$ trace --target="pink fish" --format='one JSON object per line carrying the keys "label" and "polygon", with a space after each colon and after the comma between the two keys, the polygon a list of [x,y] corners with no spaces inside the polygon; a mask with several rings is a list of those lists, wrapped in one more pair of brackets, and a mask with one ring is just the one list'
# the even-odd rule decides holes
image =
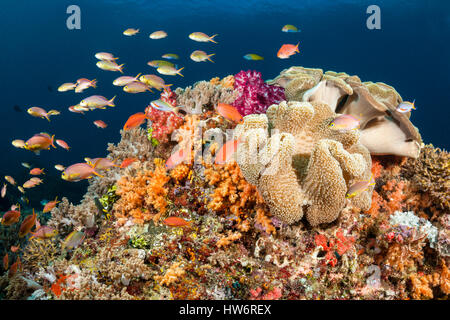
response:
{"label": "pink fish", "polygon": [[36,168],[32,168],[34,169],[31,169],[29,173],[31,174],[29,175],[38,175],[45,174],[44,171],[44,169]]}
{"label": "pink fish", "polygon": [[115,95],[112,99],[108,100],[105,97],[97,95],[93,95],[81,101],[79,105],[82,107],[89,107],[90,109],[101,108],[106,108],[106,106],[115,107],[114,103]]}
{"label": "pink fish", "polygon": [[93,124],[99,128],[103,128],[103,129],[107,127],[108,126],[104,121],[100,120],[96,120],[92,123],[95,123]]}
{"label": "pink fish", "polygon": [[89,158],[85,158],[85,160],[90,166],[94,166],[94,164],[96,164],[96,168],[100,170],[106,170],[111,168],[112,167],[120,167],[119,165],[115,164],[115,162],[114,161],[107,158],[95,158],[93,159]]}
{"label": "pink fish", "polygon": [[54,144],[54,135],[52,136],[46,133],[38,133],[40,134],[36,134],[25,142],[25,144],[24,148],[31,151],[38,152],[45,149],[49,151],[51,145],[55,148],[56,148]]}
{"label": "pink fish", "polygon": [[56,142],[59,146],[69,151],[70,147],[69,146],[64,140],[58,139],[57,138]]}
{"label": "pink fish", "polygon": [[4,198],[6,194],[7,188],[7,186],[5,182],[1,190],[1,197]]}
{"label": "pink fish", "polygon": [[86,163],[77,163],[68,167],[63,171],[61,176],[64,180],[73,182],[77,182],[82,180],[91,178],[95,175],[99,176],[100,177],[104,177],[95,171],[97,164],[96,162],[93,167],[92,166]]}
{"label": "pink fish", "polygon": [[351,115],[346,114],[342,114],[335,118],[329,125],[329,127],[338,130],[355,130],[359,129],[360,125],[360,120],[357,118]]}
{"label": "pink fish", "polygon": [[95,80],[97,79],[91,80],[83,78],[77,80],[77,88],[76,86],[75,91],[76,93],[80,93],[82,92],[86,89],[90,87],[96,88],[97,81]]}
{"label": "pink fish", "polygon": [[35,238],[42,239],[48,239],[53,237],[57,235],[57,230],[51,227],[47,226],[39,226],[35,232],[31,232],[32,235],[29,240],[31,240]]}

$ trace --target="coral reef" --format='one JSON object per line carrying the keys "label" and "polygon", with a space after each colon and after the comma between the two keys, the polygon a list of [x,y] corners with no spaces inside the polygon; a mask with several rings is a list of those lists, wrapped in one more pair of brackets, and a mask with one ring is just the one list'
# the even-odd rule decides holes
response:
{"label": "coral reef", "polygon": [[[0,276],[0,298],[12,299],[62,300],[85,299],[259,299],[263,300],[326,299],[449,299],[450,220],[448,200],[448,153],[430,145],[423,147],[419,157],[415,157],[413,143],[393,142],[399,149],[389,155],[371,155],[362,138],[374,123],[363,125],[361,130],[334,130],[328,125],[342,111],[354,113],[363,109],[363,122],[388,112],[401,98],[391,87],[378,83],[361,83],[356,76],[292,66],[272,82],[284,88],[287,101],[265,106],[252,104],[252,113],[261,107],[262,114],[249,114],[237,125],[219,116],[214,107],[219,102],[232,104],[237,96],[240,76],[203,81],[185,89],[176,89],[176,103],[202,112],[182,115],[154,111],[146,129],[138,128],[121,132],[121,142],[109,145],[107,158],[118,163],[127,158],[139,159],[126,168],[115,167],[102,171],[103,178],[89,178],[89,187],[80,204],[74,205],[65,198],[53,209],[49,221],[41,212],[37,212],[39,222],[58,229],[58,236],[44,240],[16,237],[20,224],[31,212],[23,211],[19,222],[10,226],[0,225],[2,254],[9,254],[9,263]],[[237,152],[223,165],[213,161],[224,141],[237,138]],[[347,191],[354,181],[370,181],[371,177],[376,183],[355,197],[346,198]],[[75,248],[66,248],[61,244],[72,231],[84,232],[83,241]],[[409,119],[407,114],[403,120],[394,121],[397,127],[386,132],[407,135]],[[173,148],[181,146],[187,151],[183,163],[171,163]],[[166,91],[160,98],[175,99],[173,92]],[[178,224],[167,223],[169,217],[183,223]],[[156,130],[159,143],[150,141]],[[377,134],[376,143],[386,142]],[[259,86],[259,75],[251,73]],[[179,144],[169,140],[170,134]]]}

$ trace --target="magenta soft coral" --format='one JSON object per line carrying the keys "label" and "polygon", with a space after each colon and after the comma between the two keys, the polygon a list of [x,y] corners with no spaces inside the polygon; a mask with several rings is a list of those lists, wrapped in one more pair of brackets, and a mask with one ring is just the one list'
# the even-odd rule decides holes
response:
{"label": "magenta soft coral", "polygon": [[284,88],[266,84],[263,80],[260,72],[250,70],[246,71],[242,71],[235,75],[235,80],[234,89],[240,93],[232,105],[244,116],[257,113],[265,113],[268,107],[273,104],[285,100]]}

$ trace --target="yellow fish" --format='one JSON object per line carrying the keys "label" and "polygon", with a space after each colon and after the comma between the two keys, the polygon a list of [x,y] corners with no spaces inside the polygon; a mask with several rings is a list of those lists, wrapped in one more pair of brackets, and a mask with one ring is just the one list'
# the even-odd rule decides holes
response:
{"label": "yellow fish", "polygon": [[127,36],[132,36],[138,33],[139,33],[139,29],[129,28],[127,29],[122,33]]}
{"label": "yellow fish", "polygon": [[178,74],[179,75],[183,77],[185,77],[179,72],[185,68],[183,67],[179,69],[178,70],[173,67],[169,66],[161,66],[157,68],[157,70],[160,74],[167,75],[171,75],[173,76]]}
{"label": "yellow fish", "polygon": [[189,36],[190,39],[199,42],[206,42],[211,41],[209,42],[218,43],[212,39],[218,35],[219,34],[214,34],[214,35],[210,37],[204,33],[200,32],[194,32],[195,33],[191,33]]}

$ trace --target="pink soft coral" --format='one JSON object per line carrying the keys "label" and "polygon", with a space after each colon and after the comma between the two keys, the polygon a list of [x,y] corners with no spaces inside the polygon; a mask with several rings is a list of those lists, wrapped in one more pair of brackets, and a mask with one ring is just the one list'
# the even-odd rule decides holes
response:
{"label": "pink soft coral", "polygon": [[265,113],[268,107],[273,104],[285,100],[284,88],[266,84],[263,80],[260,72],[248,70],[249,71],[242,71],[234,76],[235,82],[234,87],[239,93],[238,98],[234,101],[233,106],[237,108],[241,115],[245,116],[250,114],[261,113]]}

